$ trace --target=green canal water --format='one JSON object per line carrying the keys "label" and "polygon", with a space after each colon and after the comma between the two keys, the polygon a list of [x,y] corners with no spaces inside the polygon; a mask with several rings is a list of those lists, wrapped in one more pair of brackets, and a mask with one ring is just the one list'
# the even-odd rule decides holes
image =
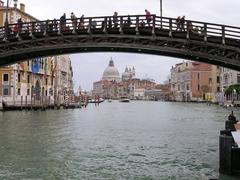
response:
{"label": "green canal water", "polygon": [[[121,103],[115,100],[111,103],[107,102],[101,103],[98,107],[91,103],[87,108],[71,110],[30,111],[0,112],[0,179],[105,179],[109,180],[122,179],[142,179],[146,180],[151,179],[161,180],[162,179],[191,180],[205,179],[209,177],[217,177],[222,180],[233,179],[231,180],[239,179],[218,175],[218,145],[219,131],[224,128],[224,123],[231,110],[214,105],[210,106],[203,104],[170,103],[164,102],[139,102]],[[235,109],[238,120],[240,116],[239,111]]]}

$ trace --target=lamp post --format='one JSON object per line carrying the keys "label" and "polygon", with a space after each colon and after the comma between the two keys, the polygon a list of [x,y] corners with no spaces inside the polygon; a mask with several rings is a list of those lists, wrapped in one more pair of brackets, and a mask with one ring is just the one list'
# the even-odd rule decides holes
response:
{"label": "lamp post", "polygon": [[160,11],[161,23],[161,29],[162,27],[162,0],[160,0]]}
{"label": "lamp post", "polygon": [[14,17],[14,23],[16,23],[17,19],[17,8],[18,0],[13,0],[14,4],[14,12],[15,10]]}
{"label": "lamp post", "polygon": [[8,34],[9,32],[9,30],[8,23],[9,25],[8,20],[8,16],[9,4],[9,0],[7,0],[6,14],[6,17],[4,25],[5,29],[5,33],[6,39]]}

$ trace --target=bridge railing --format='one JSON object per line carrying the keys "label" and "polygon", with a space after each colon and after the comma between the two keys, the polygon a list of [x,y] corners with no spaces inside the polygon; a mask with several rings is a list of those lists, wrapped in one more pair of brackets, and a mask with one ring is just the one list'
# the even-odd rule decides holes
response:
{"label": "bridge railing", "polygon": [[51,35],[72,34],[91,33],[95,31],[102,33],[108,33],[109,29],[114,29],[120,33],[124,33],[124,30],[134,28],[137,35],[142,28],[148,29],[150,28],[153,35],[157,33],[161,34],[162,32],[166,32],[169,37],[179,34],[183,36],[177,36],[182,37],[189,39],[193,36],[201,38],[205,41],[208,41],[208,38],[219,38],[224,45],[226,39],[235,40],[240,40],[240,27],[236,27],[223,25],[218,24],[187,20],[180,22],[176,18],[160,17],[155,15],[151,15],[152,20],[148,23],[145,15],[128,15],[124,16],[118,16],[114,18],[113,16],[91,17],[85,17],[73,19],[60,20],[58,19],[42,21],[32,22],[24,22],[20,25],[16,23],[17,24],[9,24],[7,29],[4,27],[0,27],[0,43],[9,38],[14,38],[18,39],[22,37],[32,37],[40,35],[41,36]]}

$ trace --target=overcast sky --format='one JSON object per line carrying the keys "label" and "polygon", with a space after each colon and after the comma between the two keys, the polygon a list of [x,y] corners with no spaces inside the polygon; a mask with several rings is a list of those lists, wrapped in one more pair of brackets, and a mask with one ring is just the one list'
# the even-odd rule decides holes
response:
{"label": "overcast sky", "polygon": [[[182,62],[182,59],[175,59],[167,57],[157,56],[120,53],[86,53],[84,54],[77,54],[71,55],[74,73],[75,90],[80,84],[83,89],[91,90],[93,81],[101,80],[100,79],[104,70],[107,66],[110,58],[112,56],[116,66],[121,74],[127,66],[135,66],[138,77],[142,78],[146,77],[153,78],[159,83],[163,82],[167,78],[171,66],[178,62]],[[39,0],[18,0],[19,3],[24,3],[26,6],[26,12],[41,20],[59,18],[65,12],[69,17],[71,12],[74,12],[78,17],[83,14],[86,16],[99,16],[112,15],[114,11],[118,11],[119,15],[138,14],[144,14],[144,10],[147,9],[154,14],[159,14],[159,1],[161,0],[51,0],[47,1]],[[185,15],[187,19],[232,25],[236,26],[240,26],[240,15],[239,11],[240,5],[240,0],[163,0],[163,16],[168,17],[176,17]]]}

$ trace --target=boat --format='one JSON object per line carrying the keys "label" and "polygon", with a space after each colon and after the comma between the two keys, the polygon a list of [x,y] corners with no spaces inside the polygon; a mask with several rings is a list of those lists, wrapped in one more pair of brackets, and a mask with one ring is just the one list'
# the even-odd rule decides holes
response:
{"label": "boat", "polygon": [[89,98],[88,103],[100,103],[104,102],[104,99],[100,98],[98,99],[90,99]]}
{"label": "boat", "polygon": [[119,101],[120,102],[130,102],[130,99],[126,97],[121,97]]}
{"label": "boat", "polygon": [[110,99],[108,99],[108,102],[112,102],[112,100]]}

